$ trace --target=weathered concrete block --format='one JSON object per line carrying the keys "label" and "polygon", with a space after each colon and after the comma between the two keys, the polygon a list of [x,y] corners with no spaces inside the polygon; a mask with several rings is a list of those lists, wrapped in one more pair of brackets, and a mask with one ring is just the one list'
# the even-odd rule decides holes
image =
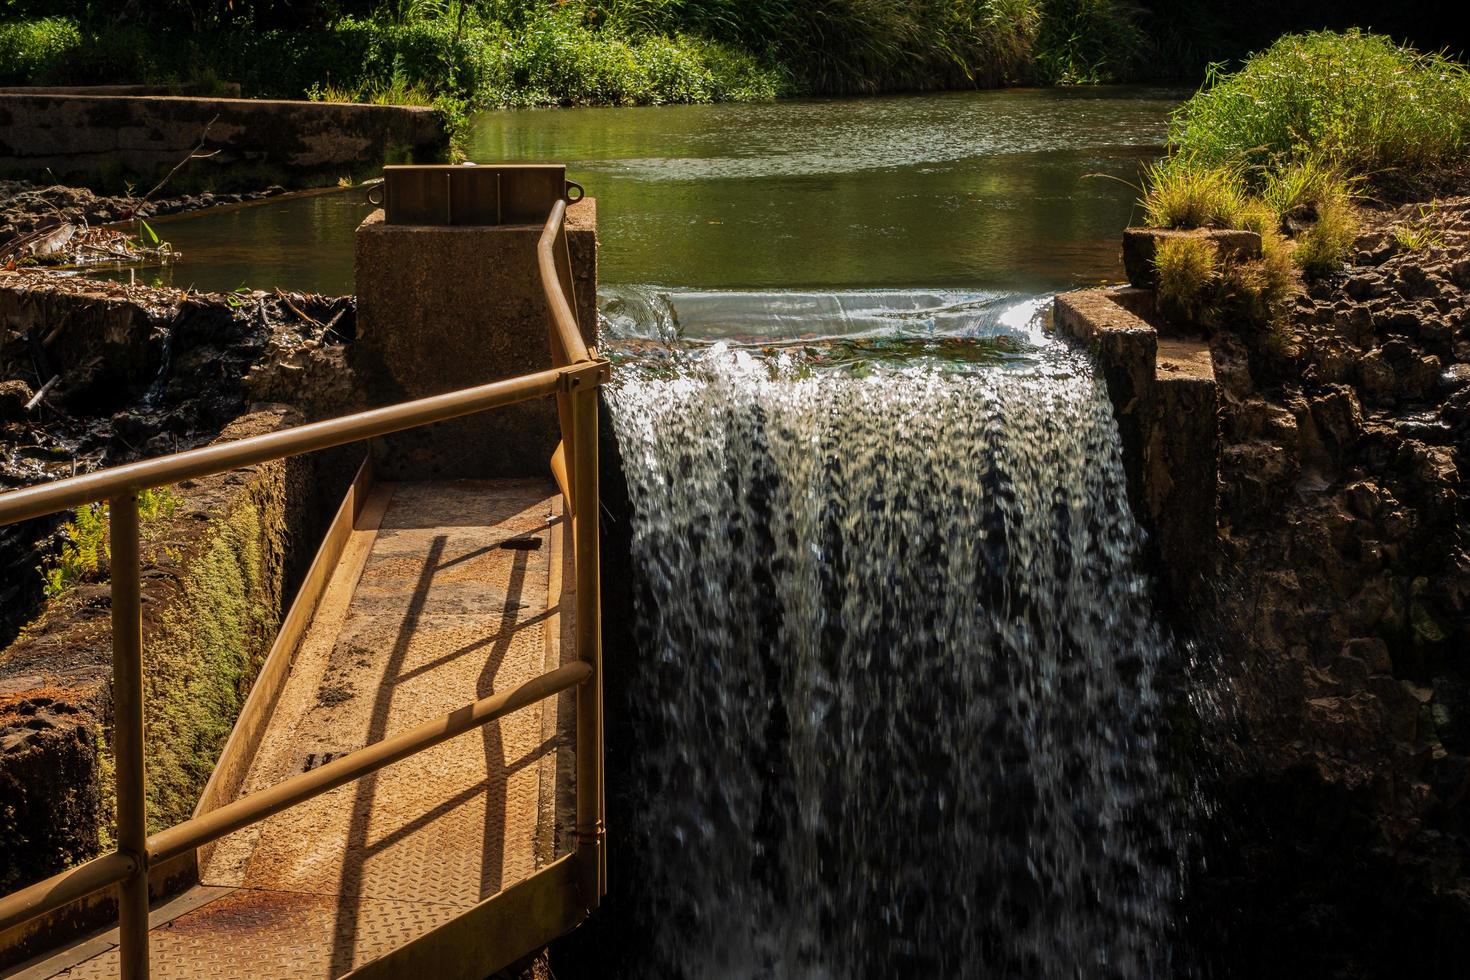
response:
{"label": "weathered concrete block", "polygon": [[293,101],[145,96],[30,94],[0,94],[0,174],[28,177],[51,172],[57,180],[107,188],[119,187],[125,178],[148,182],[162,177],[195,147],[208,126],[204,149],[217,155],[191,162],[170,185],[177,188],[256,189],[267,184],[301,187],[331,184],[346,175],[363,175],[394,159],[436,163],[448,156],[448,138],[443,113],[431,108]]}
{"label": "weathered concrete block", "polygon": [[[535,257],[542,225],[462,226],[387,225],[380,210],[364,221],[356,236],[357,336],[353,364],[374,405],[418,398],[551,368],[546,307]],[[549,397],[381,439],[375,450],[375,471],[385,479],[543,475],[560,434],[555,404]],[[567,208],[567,224],[579,323],[589,346],[597,340],[596,292],[597,280],[596,203],[589,198]]]}
{"label": "weathered concrete block", "polygon": [[1177,606],[1186,603],[1213,557],[1216,537],[1219,453],[1219,398],[1209,346],[1199,339],[1160,338],[1155,328],[1139,315],[1151,311],[1151,295],[1142,289],[1089,289],[1060,295],[1055,299],[1054,322],[1057,329],[1089,346],[1104,378],[1119,426],[1130,503],[1137,519],[1149,533],[1148,558],[1169,600]]}
{"label": "weathered concrete block", "polygon": [[1124,230],[1123,243],[1123,258],[1128,279],[1133,286],[1152,290],[1157,284],[1154,260],[1159,242],[1170,238],[1202,238],[1214,242],[1221,257],[1242,260],[1259,259],[1261,254],[1261,240],[1259,234],[1245,230],[1201,229],[1184,230],[1132,227]]}

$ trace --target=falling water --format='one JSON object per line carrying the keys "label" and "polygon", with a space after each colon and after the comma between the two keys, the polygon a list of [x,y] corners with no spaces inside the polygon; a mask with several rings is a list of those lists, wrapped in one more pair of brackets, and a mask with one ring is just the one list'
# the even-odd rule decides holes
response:
{"label": "falling water", "polygon": [[643,924],[654,934],[649,976],[810,978],[949,977],[1136,978],[1168,975],[1174,844],[1158,757],[1156,671],[1166,653],[1136,562],[1139,535],[1126,504],[1117,429],[1085,359],[1057,344],[979,367],[925,356],[834,367],[787,352],[760,354],[719,344],[650,366],[624,365],[608,395],[632,501],[641,671],[635,717]]}

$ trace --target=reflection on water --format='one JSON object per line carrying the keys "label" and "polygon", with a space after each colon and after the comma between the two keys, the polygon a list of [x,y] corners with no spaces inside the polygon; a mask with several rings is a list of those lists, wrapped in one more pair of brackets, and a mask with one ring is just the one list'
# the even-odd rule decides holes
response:
{"label": "reflection on water", "polygon": [[[1133,212],[1138,167],[1164,140],[1168,112],[1183,93],[1162,89],[1119,88],[974,92],[867,99],[609,109],[534,110],[484,113],[476,119],[468,152],[481,163],[561,160],[599,201],[602,282],[675,284],[709,290],[831,290],[913,287],[1033,294],[1120,276],[1116,235]],[[218,291],[244,286],[330,293],[353,291],[353,231],[370,209],[358,192],[273,201],[259,206],[158,220],[154,227],[185,254],[172,269],[139,272],[140,279]]]}
{"label": "reflection on water", "polygon": [[[159,237],[170,242],[183,256],[170,267],[135,269],[136,281],[223,293],[239,288],[288,290],[343,295],[354,292],[353,247],[355,229],[372,209],[359,189],[302,195],[239,207],[221,208],[149,221]],[[128,281],[129,271],[112,272],[106,277]]]}
{"label": "reflection on water", "polygon": [[988,288],[1035,293],[1120,275],[1116,237],[1132,213],[1137,173],[1140,162],[1157,152],[1177,91],[1131,88],[974,92],[888,98],[597,110],[541,110],[489,114],[479,118],[470,153],[476,160],[567,160],[573,177],[599,199],[603,281],[679,284],[714,289],[929,287]]}

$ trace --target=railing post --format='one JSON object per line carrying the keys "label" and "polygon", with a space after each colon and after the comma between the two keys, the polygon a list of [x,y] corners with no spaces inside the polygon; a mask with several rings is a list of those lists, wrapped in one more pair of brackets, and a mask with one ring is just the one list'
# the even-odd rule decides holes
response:
{"label": "railing post", "polygon": [[573,418],[572,476],[575,507],[573,519],[576,586],[575,632],[577,657],[592,666],[591,678],[577,689],[576,794],[578,853],[583,875],[585,901],[594,908],[606,892],[603,750],[603,691],[600,634],[600,577],[598,459],[598,386],[587,385],[570,393]]}
{"label": "railing post", "polygon": [[110,500],[111,617],[113,657],[113,748],[115,764],[118,851],[134,859],[135,871],[119,885],[120,969],[122,980],[145,980],[149,975],[148,922],[149,911],[148,862],[143,745],[144,734],[143,681],[138,504],[137,495],[131,491]]}

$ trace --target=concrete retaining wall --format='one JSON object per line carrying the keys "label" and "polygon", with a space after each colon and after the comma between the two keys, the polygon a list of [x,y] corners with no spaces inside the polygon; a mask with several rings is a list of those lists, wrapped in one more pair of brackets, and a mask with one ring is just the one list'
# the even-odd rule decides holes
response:
{"label": "concrete retaining wall", "polygon": [[[145,521],[142,528],[148,795],[151,830],[188,819],[274,636],[315,529],[315,475],[310,457],[296,457],[192,481],[171,490],[178,506],[173,515]],[[110,605],[106,583],[82,584],[54,600],[14,645],[0,652],[0,800],[0,892],[14,889],[96,855],[112,832]],[[55,936],[114,915],[110,890],[85,903],[0,933],[0,970],[45,947]],[[220,442],[244,438],[300,421],[287,408],[273,405],[239,419],[222,433]],[[187,862],[159,878],[193,875]],[[156,891],[169,889],[165,880],[154,880]]]}
{"label": "concrete retaining wall", "polygon": [[208,125],[205,152],[219,151],[211,158],[193,160],[171,181],[170,190],[235,190],[277,184],[293,188],[331,184],[345,176],[362,177],[389,162],[441,162],[449,153],[444,114],[430,108],[287,101],[145,96],[114,96],[0,93],[0,176],[39,178],[49,170],[56,180],[113,190],[130,180],[145,191],[197,146]]}
{"label": "concrete retaining wall", "polygon": [[1219,397],[1210,350],[1202,338],[1162,334],[1152,321],[1153,292],[1137,288],[1083,290],[1059,295],[1054,302],[1055,328],[1089,346],[1098,362],[1118,419],[1131,507],[1149,535],[1146,551],[1170,608],[1178,610],[1188,605],[1215,552],[1218,504],[1219,430]]}
{"label": "concrete retaining wall", "polygon": [[[365,219],[356,236],[357,334],[353,366],[371,404],[381,404],[432,395],[552,368],[545,302],[535,252],[543,225],[426,226],[386,224],[381,210]],[[374,465],[383,479],[421,479],[545,475],[560,432],[554,401],[540,399],[375,440]],[[588,346],[597,344],[597,252],[595,199],[587,198],[567,208],[566,221],[579,323]]]}

